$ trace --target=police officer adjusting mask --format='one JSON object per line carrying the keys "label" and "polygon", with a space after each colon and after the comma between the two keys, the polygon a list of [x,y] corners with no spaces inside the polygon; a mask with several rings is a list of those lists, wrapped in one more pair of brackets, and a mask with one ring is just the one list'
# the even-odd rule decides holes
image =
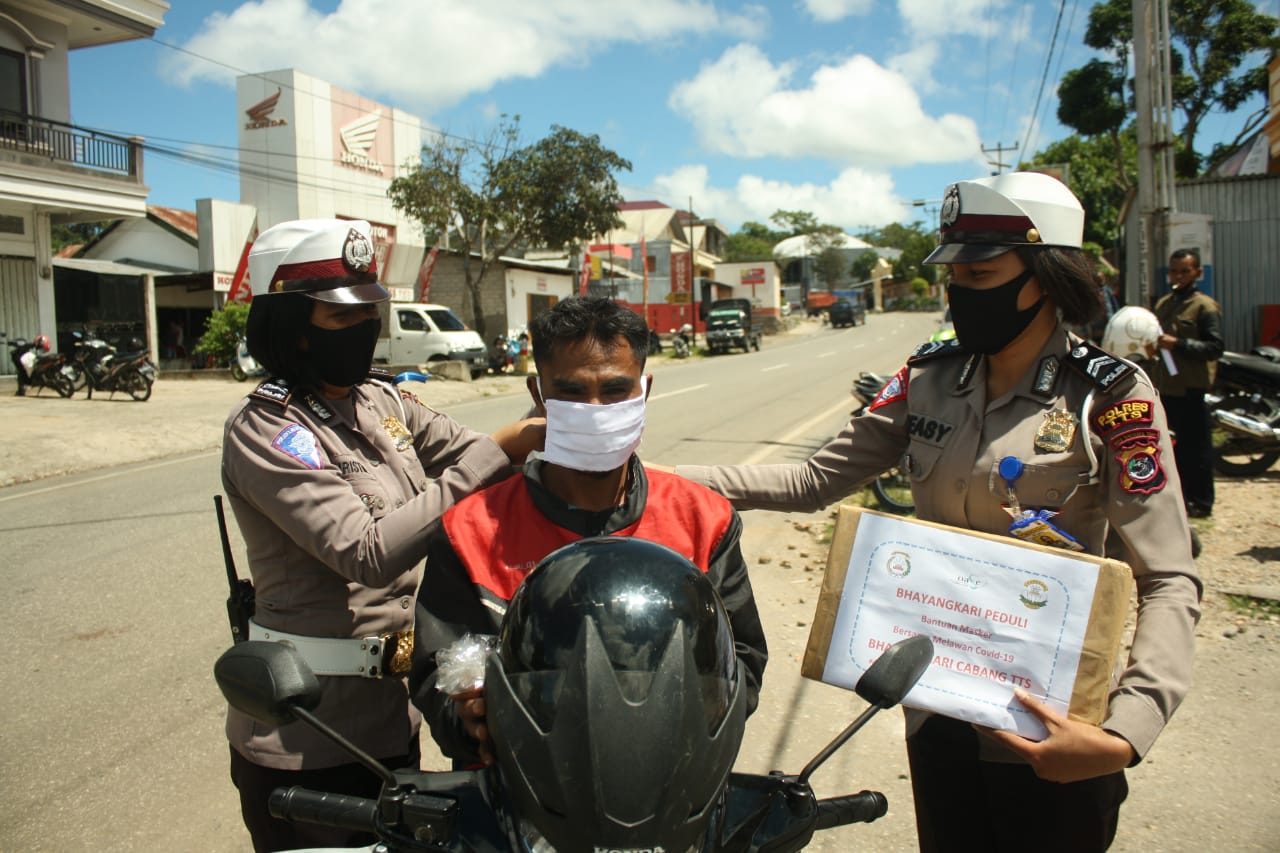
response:
{"label": "police officer adjusting mask", "polygon": [[389,292],[377,281],[378,272],[369,222],[360,220],[291,220],[268,229],[255,240],[249,256],[251,284],[256,298],[270,298],[276,294],[300,293],[317,302],[299,345],[316,377],[330,386],[351,387],[367,377],[382,324],[372,305],[389,299]]}
{"label": "police officer adjusting mask", "polygon": [[[929,264],[969,264],[992,260],[1021,246],[1051,246],[1081,248],[1084,215],[1080,204],[1067,187],[1048,175],[1029,173],[1011,173],[1005,175],[951,184],[945,193],[941,213],[941,243],[923,262]],[[953,283],[948,286],[948,297],[957,339],[966,351],[988,355],[1000,352],[1021,334],[1035,318],[1046,300],[1043,294],[1030,307],[1018,309],[1018,299],[1033,273],[1029,268],[999,286],[979,288]]]}

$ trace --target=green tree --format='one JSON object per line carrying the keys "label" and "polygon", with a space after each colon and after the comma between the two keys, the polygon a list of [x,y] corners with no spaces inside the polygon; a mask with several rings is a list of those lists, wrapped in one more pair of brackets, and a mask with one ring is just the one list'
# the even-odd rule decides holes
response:
{"label": "green tree", "polygon": [[880,257],[874,250],[865,250],[852,262],[849,272],[853,282],[862,282],[871,278],[871,273]]}
{"label": "green tree", "polygon": [[832,291],[844,279],[847,269],[844,255],[839,248],[829,245],[820,252],[815,259],[814,268],[814,274],[818,281],[824,284],[827,291]]}
{"label": "green tree", "polygon": [[51,250],[55,253],[68,246],[80,244],[88,244],[97,238],[114,221],[104,221],[66,223],[64,224],[52,224],[51,229]]}
{"label": "green tree", "polygon": [[895,278],[910,279],[919,276],[931,283],[936,280],[936,267],[921,263],[937,246],[936,233],[931,225],[926,227],[924,223],[917,221],[907,225],[892,223],[878,229],[873,229],[861,235],[862,239],[873,245],[901,250],[901,255],[893,265]]}
{"label": "green tree", "polygon": [[[1073,135],[1052,143],[1037,153],[1027,165],[1032,167],[1068,163],[1067,184],[1080,200],[1085,212],[1085,239],[1104,246],[1113,246],[1118,238],[1119,230],[1118,216],[1127,191],[1133,185],[1137,159],[1136,132],[1131,124],[1112,141],[1111,135],[1087,137]],[[1115,154],[1114,144],[1119,144],[1119,155]]]}
{"label": "green tree", "polygon": [[728,263],[772,260],[774,246],[788,235],[772,230],[766,226],[755,222],[745,222],[739,231],[729,236],[726,242],[726,250],[724,261]]}
{"label": "green tree", "polygon": [[194,352],[213,356],[215,364],[226,365],[235,354],[239,341],[244,335],[250,305],[242,303],[228,303],[222,309],[212,312],[205,322],[205,328],[194,348]]}
{"label": "green tree", "polygon": [[482,282],[499,257],[525,245],[576,250],[585,240],[623,226],[617,208],[623,202],[614,173],[631,168],[631,163],[600,143],[599,137],[554,125],[546,138],[522,148],[519,143],[519,118],[503,117],[490,137],[475,143],[441,135],[422,149],[420,162],[413,164],[408,173],[392,181],[387,193],[395,208],[418,223],[429,243],[447,235],[450,247],[460,252],[469,303],[464,312],[487,340]]}
{"label": "green tree", "polygon": [[[1266,60],[1279,45],[1276,18],[1261,13],[1247,0],[1169,0],[1173,105],[1184,117],[1175,167],[1180,177],[1196,177],[1202,159],[1194,144],[1203,119],[1214,110],[1233,114],[1252,96],[1267,92]],[[1084,41],[1089,47],[1110,53],[1116,60],[1110,67],[1096,60],[1064,76],[1058,119],[1086,136],[1108,133],[1114,141],[1132,110],[1132,102],[1125,94],[1128,60],[1133,39],[1132,0],[1107,0],[1092,7]],[[1252,132],[1266,117],[1266,106],[1246,117],[1232,148]]]}

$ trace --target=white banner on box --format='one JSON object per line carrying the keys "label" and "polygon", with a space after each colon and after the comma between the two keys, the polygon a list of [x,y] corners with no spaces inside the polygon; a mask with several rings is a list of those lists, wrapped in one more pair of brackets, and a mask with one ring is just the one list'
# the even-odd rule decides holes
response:
{"label": "white banner on box", "polygon": [[1022,547],[866,513],[859,520],[822,680],[852,689],[863,672],[891,643],[919,633],[931,637],[935,647],[935,659],[902,704],[1041,740],[1046,730],[1011,694],[1019,685],[1061,714],[1067,714],[1098,578],[1098,565],[1069,555],[1033,553]]}

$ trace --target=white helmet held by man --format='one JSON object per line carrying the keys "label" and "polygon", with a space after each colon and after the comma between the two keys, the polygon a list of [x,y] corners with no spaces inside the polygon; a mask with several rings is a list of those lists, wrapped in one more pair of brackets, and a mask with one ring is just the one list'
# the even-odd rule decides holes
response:
{"label": "white helmet held by man", "polygon": [[1118,310],[1107,323],[1101,341],[1102,348],[1111,353],[1125,358],[1136,359],[1146,359],[1154,356],[1157,341],[1162,331],[1158,319],[1150,310],[1136,306],[1127,306]]}

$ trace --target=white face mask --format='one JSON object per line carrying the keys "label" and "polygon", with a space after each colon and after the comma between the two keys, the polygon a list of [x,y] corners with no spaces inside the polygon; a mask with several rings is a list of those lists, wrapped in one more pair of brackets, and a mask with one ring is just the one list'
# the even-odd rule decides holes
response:
{"label": "white face mask", "polygon": [[[647,377],[641,377],[641,395],[624,401],[603,405],[556,400],[543,398],[546,414],[546,438],[543,460],[572,470],[596,472],[611,471],[624,465],[640,444],[644,426],[647,383]],[[542,391],[539,379],[538,386],[540,396]]]}

